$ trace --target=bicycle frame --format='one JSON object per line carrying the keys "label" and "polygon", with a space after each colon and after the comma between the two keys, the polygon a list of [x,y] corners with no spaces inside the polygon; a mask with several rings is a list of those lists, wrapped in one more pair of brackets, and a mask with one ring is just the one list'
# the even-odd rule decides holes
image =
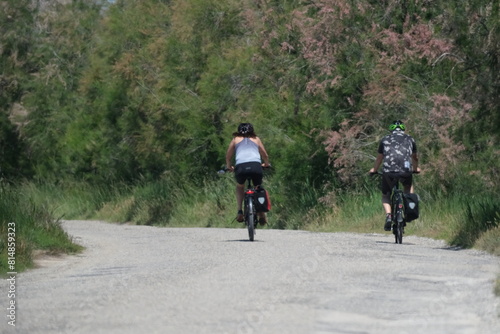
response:
{"label": "bicycle frame", "polygon": [[247,227],[250,241],[254,241],[255,229],[257,225],[257,216],[255,202],[255,189],[252,185],[251,178],[247,178],[247,189],[245,190],[244,205],[244,211],[245,223]]}
{"label": "bicycle frame", "polygon": [[[395,236],[395,242],[401,244],[402,242],[404,232],[404,228],[406,225],[406,219],[404,209],[404,201],[403,197],[404,193],[402,189],[400,189],[399,185],[402,175],[395,175],[393,180],[393,184],[390,197],[391,203],[392,231]],[[375,172],[370,175],[379,175],[385,177],[383,173]],[[413,172],[413,174],[418,174],[418,172]]]}
{"label": "bicycle frame", "polygon": [[405,222],[404,204],[403,201],[403,190],[399,189],[399,177],[397,177],[394,183],[391,194],[391,211],[393,223],[392,224],[396,242],[397,243],[401,244],[404,232]]}
{"label": "bicycle frame", "polygon": [[[255,188],[252,184],[252,180],[251,177],[247,177],[247,188],[244,192],[243,207],[244,220],[248,230],[249,236],[250,241],[254,241],[255,231],[258,224],[258,219],[256,207],[256,200],[255,196],[256,192]],[[218,170],[218,174],[223,174],[230,169]],[[262,168],[266,169],[270,168],[270,166]]]}

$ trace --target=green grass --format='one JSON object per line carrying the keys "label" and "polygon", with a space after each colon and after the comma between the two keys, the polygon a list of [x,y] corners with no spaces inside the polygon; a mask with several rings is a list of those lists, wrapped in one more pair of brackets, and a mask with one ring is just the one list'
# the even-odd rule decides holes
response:
{"label": "green grass", "polygon": [[57,218],[72,219],[78,218],[81,219],[88,219],[95,218],[96,214],[107,202],[120,198],[121,192],[126,193],[130,190],[125,185],[98,186],[83,182],[66,181],[66,182],[56,184],[48,183],[37,183],[31,182],[23,183],[20,187],[20,191],[29,195],[36,204],[49,207],[51,211]]}
{"label": "green grass", "polygon": [[171,218],[168,224],[169,226],[186,227],[232,227],[241,226],[234,222],[237,212],[235,197],[235,185],[233,179],[227,177],[230,175],[224,175],[214,180],[206,182],[198,186],[194,186],[188,189],[184,192],[177,193],[175,197],[175,204],[173,207]]}
{"label": "green grass", "polygon": [[492,246],[488,236],[484,236],[484,233],[488,232],[488,234],[492,235],[496,234],[498,237],[498,228],[500,225],[500,203],[497,197],[489,196],[483,197],[470,197],[463,201],[464,203],[464,215],[461,216],[460,223],[460,227],[450,243],[472,248],[480,238],[482,241],[483,247],[489,248]]}
{"label": "green grass", "polygon": [[[40,250],[54,254],[61,253],[72,253],[77,252],[82,248],[74,243],[62,228],[47,204],[34,196],[33,186],[24,184],[16,186],[7,184],[0,184],[0,274],[4,275],[11,271],[20,272],[33,266],[33,251]],[[13,254],[15,259],[15,267],[11,268],[8,261]],[[15,254],[11,253],[11,244],[15,244]]]}
{"label": "green grass", "polygon": [[[235,187],[233,176],[229,173],[196,184],[183,183],[174,178],[132,186],[117,185],[99,187],[76,183],[60,186],[35,185],[29,184],[23,186],[23,191],[30,193],[37,202],[49,207],[60,217],[67,219],[100,219],[114,222],[179,227],[237,227],[234,218],[236,214]],[[269,215],[269,228],[282,229],[301,229],[326,232],[337,232],[342,231],[366,233],[382,233],[384,217],[379,191],[375,189],[367,189],[354,193],[336,192],[324,195],[311,187],[305,186],[291,196],[288,191],[285,195],[280,192],[281,183],[268,178],[265,185],[270,193],[273,208]],[[420,218],[408,224],[407,234],[442,239],[453,245],[467,248],[476,247],[497,255],[499,246],[498,230],[500,206],[496,197],[487,195],[482,198],[442,193],[432,194],[416,189],[420,196]]]}

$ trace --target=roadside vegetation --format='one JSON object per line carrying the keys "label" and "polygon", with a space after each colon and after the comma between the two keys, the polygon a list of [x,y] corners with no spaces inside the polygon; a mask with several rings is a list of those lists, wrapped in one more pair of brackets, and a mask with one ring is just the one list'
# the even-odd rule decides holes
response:
{"label": "roadside vegetation", "polygon": [[2,237],[0,241],[0,275],[4,275],[8,272],[20,272],[32,266],[34,253],[35,250],[41,251],[45,254],[77,253],[82,247],[72,242],[71,238],[61,227],[59,221],[52,211],[52,204],[41,199],[37,199],[32,196],[34,193],[24,185],[16,186],[3,183],[0,186],[0,218],[2,223],[0,227],[0,233]]}
{"label": "roadside vegetation", "polygon": [[234,182],[231,174],[218,175],[231,134],[240,122],[252,122],[267,148],[274,167],[265,180],[274,207],[269,216],[270,228],[321,231],[381,232],[383,218],[377,181],[365,175],[373,164],[378,143],[391,121],[401,118],[417,141],[423,173],[415,177],[416,191],[421,197],[421,218],[411,224],[406,233],[446,240],[450,245],[477,248],[500,255],[500,131],[500,4],[494,0],[438,1],[414,0],[319,0],[315,1],[177,0],[62,1],[7,0],[0,5],[0,141],[2,189],[0,241],[1,269],[6,265],[6,225],[14,220],[19,230],[16,253],[21,267],[31,266],[33,249],[68,252],[78,251],[57,223],[61,219],[104,219],[112,222],[169,226],[235,227]]}

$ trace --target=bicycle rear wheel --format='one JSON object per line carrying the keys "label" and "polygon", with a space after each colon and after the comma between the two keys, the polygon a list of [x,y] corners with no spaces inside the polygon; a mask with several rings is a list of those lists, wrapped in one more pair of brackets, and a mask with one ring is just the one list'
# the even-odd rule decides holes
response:
{"label": "bicycle rear wheel", "polygon": [[250,241],[254,241],[255,231],[255,227],[254,223],[255,219],[255,213],[252,199],[253,198],[249,197],[246,199],[246,203],[245,208],[246,208],[245,217],[245,221],[247,226],[249,238]]}
{"label": "bicycle rear wheel", "polygon": [[403,215],[403,203],[402,194],[399,190],[395,197],[393,208],[393,232],[395,236],[395,242],[398,244],[402,244],[404,229],[404,224],[405,226]]}
{"label": "bicycle rear wheel", "polygon": [[404,229],[403,225],[405,224],[402,222],[396,222],[394,227],[395,241],[396,243],[401,244],[402,244]]}

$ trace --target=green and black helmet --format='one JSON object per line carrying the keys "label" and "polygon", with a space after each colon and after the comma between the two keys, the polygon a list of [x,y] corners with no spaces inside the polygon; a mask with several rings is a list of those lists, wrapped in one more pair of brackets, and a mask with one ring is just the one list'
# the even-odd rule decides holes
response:
{"label": "green and black helmet", "polygon": [[389,130],[392,131],[394,131],[399,128],[400,130],[405,131],[406,128],[402,121],[398,120],[396,121],[395,121],[389,126]]}

